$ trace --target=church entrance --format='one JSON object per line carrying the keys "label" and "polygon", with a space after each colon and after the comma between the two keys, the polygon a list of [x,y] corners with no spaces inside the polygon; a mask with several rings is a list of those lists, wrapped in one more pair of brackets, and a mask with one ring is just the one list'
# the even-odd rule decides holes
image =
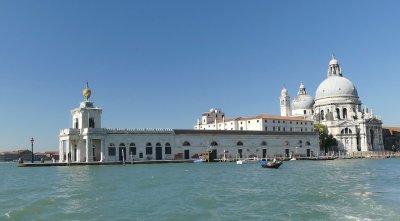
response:
{"label": "church entrance", "polygon": [[156,147],[156,160],[162,160],[162,147]]}

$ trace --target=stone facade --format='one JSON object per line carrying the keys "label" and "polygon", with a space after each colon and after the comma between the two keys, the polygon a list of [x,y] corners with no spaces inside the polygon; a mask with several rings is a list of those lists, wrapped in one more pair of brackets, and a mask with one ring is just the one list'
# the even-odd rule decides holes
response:
{"label": "stone facade", "polygon": [[[251,118],[244,118],[235,122],[235,128],[246,124],[246,130],[191,130],[161,129],[109,129],[101,127],[101,119],[102,109],[95,106],[89,99],[91,92],[87,87],[84,91],[85,99],[79,106],[71,111],[72,119],[72,128],[61,129],[59,136],[59,162],[123,161],[136,160],[165,160],[196,159],[203,153],[207,151],[211,152],[214,158],[221,158],[222,154],[229,158],[246,157],[286,156],[295,153],[302,156],[319,155],[319,149],[318,135],[312,129],[312,122],[307,120],[294,118],[276,119],[261,117]],[[223,112],[215,112],[217,120],[224,120]],[[203,117],[208,122],[214,121],[208,116]],[[266,131],[260,129],[270,126],[271,130]],[[247,130],[252,127],[257,128],[261,130]],[[292,131],[282,128],[289,128],[292,124]],[[276,127],[275,132],[272,128]],[[284,127],[281,125],[289,125]]]}
{"label": "stone facade", "polygon": [[[383,150],[382,121],[367,108],[362,108],[358,93],[353,83],[342,75],[342,71],[334,55],[329,63],[327,77],[319,86],[316,91],[315,99],[311,100],[309,95],[305,94],[305,86],[301,83],[300,89],[298,94],[295,98],[291,107],[292,116],[303,117],[306,119],[313,119],[315,123],[320,123],[326,125],[330,133],[337,139],[339,150],[350,153],[360,151],[364,151]],[[280,113],[282,116],[286,115],[286,111]],[[281,95],[281,101],[285,98]],[[306,95],[308,98],[304,99]]]}

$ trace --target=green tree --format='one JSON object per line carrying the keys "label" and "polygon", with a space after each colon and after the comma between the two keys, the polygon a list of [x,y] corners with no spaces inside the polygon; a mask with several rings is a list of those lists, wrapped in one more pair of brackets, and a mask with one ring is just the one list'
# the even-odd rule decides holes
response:
{"label": "green tree", "polygon": [[330,135],[326,126],[322,124],[314,124],[314,130],[318,132],[319,132],[319,138],[320,150],[325,152],[326,153],[329,151],[337,151],[337,141],[333,136],[331,133]]}

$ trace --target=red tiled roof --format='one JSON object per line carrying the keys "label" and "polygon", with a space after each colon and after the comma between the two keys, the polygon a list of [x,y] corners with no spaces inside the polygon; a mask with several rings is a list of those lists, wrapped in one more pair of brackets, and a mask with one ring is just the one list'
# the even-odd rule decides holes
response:
{"label": "red tiled roof", "polygon": [[381,128],[396,132],[400,132],[400,127],[394,127],[388,126],[384,126]]}
{"label": "red tiled roof", "polygon": [[[279,120],[299,121],[313,122],[311,121],[313,120],[308,120],[301,117],[287,117],[283,116],[267,115],[262,114],[260,115],[259,115],[251,117],[240,117],[225,119],[225,122],[235,121],[244,120],[264,119]],[[216,122],[218,123],[222,123],[224,121],[220,120]]]}

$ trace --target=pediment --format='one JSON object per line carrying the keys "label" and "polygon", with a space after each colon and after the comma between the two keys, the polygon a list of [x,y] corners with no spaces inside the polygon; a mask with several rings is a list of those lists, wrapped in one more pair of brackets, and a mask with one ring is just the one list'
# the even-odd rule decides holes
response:
{"label": "pediment", "polygon": [[357,124],[347,121],[345,121],[340,123],[336,126],[341,127],[352,127],[356,125]]}
{"label": "pediment", "polygon": [[366,123],[371,124],[382,124],[382,121],[376,118],[374,118],[366,120]]}

